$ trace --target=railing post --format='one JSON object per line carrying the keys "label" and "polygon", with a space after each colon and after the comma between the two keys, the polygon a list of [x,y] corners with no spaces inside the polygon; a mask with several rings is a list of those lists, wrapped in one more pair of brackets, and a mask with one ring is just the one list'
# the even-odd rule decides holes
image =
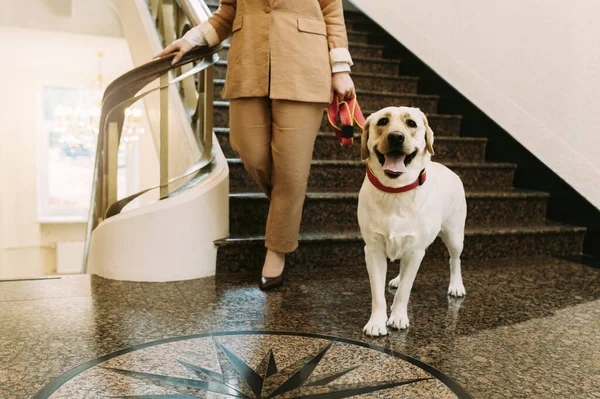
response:
{"label": "railing post", "polygon": [[117,201],[118,193],[118,161],[119,137],[118,124],[115,122],[110,122],[108,132],[107,149],[106,190],[106,202],[104,202],[101,216],[104,217],[104,215],[109,206]]}
{"label": "railing post", "polygon": [[200,147],[203,149],[204,143],[204,107],[206,100],[205,77],[205,70],[202,70],[198,75],[197,92],[198,96],[197,97],[196,109],[195,114],[196,118],[195,129],[196,138]]}
{"label": "railing post", "polygon": [[213,104],[212,100],[214,97],[214,67],[210,66],[205,71],[203,76],[204,80],[204,105],[203,110],[204,112],[202,124],[203,128],[203,157],[210,157],[212,150],[213,128]]}
{"label": "railing post", "polygon": [[169,109],[169,85],[168,87],[169,76],[168,72],[160,76],[160,86],[162,87],[160,90],[160,199],[166,199],[169,195],[169,188],[168,184],[169,176],[169,133],[168,135],[169,123],[168,115]]}

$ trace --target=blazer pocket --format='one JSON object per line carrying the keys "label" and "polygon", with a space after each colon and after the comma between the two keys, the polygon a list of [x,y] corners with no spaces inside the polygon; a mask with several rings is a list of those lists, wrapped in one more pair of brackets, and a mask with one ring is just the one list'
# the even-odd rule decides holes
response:
{"label": "blazer pocket", "polygon": [[241,29],[242,28],[243,20],[243,16],[240,16],[234,20],[232,27],[232,33],[237,31]]}
{"label": "blazer pocket", "polygon": [[325,22],[322,21],[299,17],[298,20],[298,30],[303,32],[316,34],[320,35],[327,36],[327,31]]}

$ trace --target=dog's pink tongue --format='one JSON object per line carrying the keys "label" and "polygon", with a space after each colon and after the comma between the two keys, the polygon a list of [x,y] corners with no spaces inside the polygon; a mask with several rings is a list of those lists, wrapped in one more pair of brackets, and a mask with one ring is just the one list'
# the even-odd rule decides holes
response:
{"label": "dog's pink tongue", "polygon": [[397,156],[389,155],[385,155],[385,161],[383,167],[384,171],[389,173],[398,174],[403,173],[407,171],[407,169],[404,162],[406,155]]}

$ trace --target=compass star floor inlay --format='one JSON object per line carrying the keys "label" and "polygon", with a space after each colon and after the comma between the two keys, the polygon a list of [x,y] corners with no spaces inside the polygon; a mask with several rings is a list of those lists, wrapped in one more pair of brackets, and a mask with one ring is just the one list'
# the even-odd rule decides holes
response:
{"label": "compass star floor inlay", "polygon": [[455,382],[437,370],[412,358],[361,342],[319,335],[276,332],[234,332],[228,333],[206,334],[156,341],[119,351],[81,365],[53,381],[36,395],[35,399],[118,398],[189,399],[198,398],[347,398],[351,397],[388,398],[467,398],[471,397]]}

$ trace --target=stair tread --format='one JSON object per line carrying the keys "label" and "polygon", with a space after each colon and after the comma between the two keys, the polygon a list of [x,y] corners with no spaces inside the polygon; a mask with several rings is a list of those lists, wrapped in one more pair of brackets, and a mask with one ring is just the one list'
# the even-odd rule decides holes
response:
{"label": "stair tread", "polygon": [[[466,198],[489,199],[495,198],[504,199],[538,198],[545,199],[550,197],[549,193],[540,191],[515,189],[517,190],[499,190],[495,191],[485,190],[466,190]],[[306,196],[310,199],[357,199],[360,193],[356,192],[307,192]],[[266,199],[265,193],[253,192],[244,192],[240,193],[229,193],[230,198]]]}
{"label": "stair tread", "polygon": [[352,57],[353,61],[370,62],[384,63],[391,64],[401,64],[402,61],[398,59],[378,58],[357,57]]}
{"label": "stair tread", "polygon": [[369,90],[356,90],[356,94],[372,95],[376,95],[384,97],[403,97],[422,98],[439,99],[440,97],[439,95],[425,94],[402,93],[392,92],[385,92]]}
{"label": "stair tread", "polygon": [[[443,164],[447,166],[464,167],[493,168],[500,168],[513,169],[517,167],[517,165],[512,163],[481,162],[473,162],[451,161],[444,161]],[[313,160],[311,165],[337,166],[349,166],[356,167],[365,165],[363,161],[345,160]],[[237,158],[227,158],[228,163],[242,163],[241,159]]]}
{"label": "stair tread", "polygon": [[373,73],[363,72],[351,72],[352,77],[353,76],[373,78],[378,78],[394,80],[410,80],[417,81],[421,78],[415,76],[401,75],[389,75]]}
{"label": "stair tread", "polygon": [[[479,227],[465,228],[465,236],[492,235],[533,234],[566,233],[576,234],[587,232],[585,227],[567,225],[551,222],[546,222],[548,223],[537,226],[494,227]],[[349,241],[362,240],[361,234],[358,230],[354,232],[313,233],[301,233],[299,236],[299,241],[303,242],[324,240],[333,241]],[[229,244],[242,243],[255,243],[264,241],[264,236],[260,235],[249,235],[251,236],[230,237],[215,241],[215,245],[222,246]]]}

